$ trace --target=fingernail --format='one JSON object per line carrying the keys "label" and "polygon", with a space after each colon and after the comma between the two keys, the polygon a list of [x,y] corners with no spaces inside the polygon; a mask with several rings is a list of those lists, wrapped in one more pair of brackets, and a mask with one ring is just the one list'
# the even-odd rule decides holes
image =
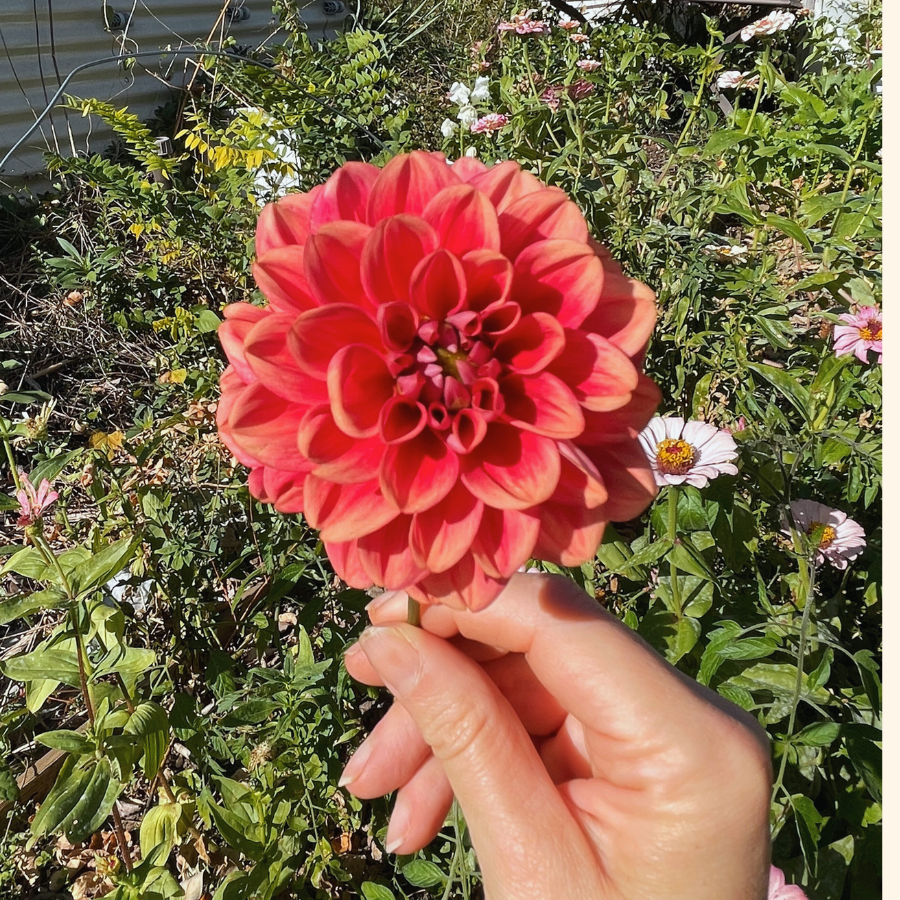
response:
{"label": "fingernail", "polygon": [[418,651],[398,627],[370,627],[364,631],[360,638],[359,643],[366,656],[391,692],[396,696],[403,696],[412,691],[418,681],[421,661]]}
{"label": "fingernail", "polygon": [[365,768],[367,762],[371,754],[371,746],[368,740],[359,747],[345,767],[338,782],[338,787],[346,787],[358,779],[362,774]]}
{"label": "fingernail", "polygon": [[385,849],[387,853],[394,853],[404,842],[408,836],[410,824],[409,821],[409,814],[405,806],[397,805],[393,811],[385,838]]}
{"label": "fingernail", "polygon": [[358,642],[356,642],[353,644],[344,651],[344,655],[345,661],[351,658],[358,656],[361,652],[361,648]]}
{"label": "fingernail", "polygon": [[386,590],[377,596],[368,603],[365,608],[367,613],[371,614],[372,611],[380,608],[394,597],[399,592],[395,590]]}

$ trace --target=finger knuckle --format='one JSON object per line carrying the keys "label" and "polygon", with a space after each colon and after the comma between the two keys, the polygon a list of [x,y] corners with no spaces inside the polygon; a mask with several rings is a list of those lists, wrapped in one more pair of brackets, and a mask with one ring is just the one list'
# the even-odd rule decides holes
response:
{"label": "finger knuckle", "polygon": [[429,727],[430,734],[426,737],[435,755],[444,762],[450,762],[470,752],[485,752],[491,743],[492,725],[488,711],[476,703],[458,702],[449,702],[435,709]]}

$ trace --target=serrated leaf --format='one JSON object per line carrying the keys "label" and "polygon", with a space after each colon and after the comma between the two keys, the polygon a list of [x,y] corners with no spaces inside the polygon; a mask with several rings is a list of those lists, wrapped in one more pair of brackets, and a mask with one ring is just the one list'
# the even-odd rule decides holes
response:
{"label": "serrated leaf", "polygon": [[423,859],[415,859],[402,868],[402,872],[407,881],[415,887],[432,887],[446,882],[446,876],[435,864]]}

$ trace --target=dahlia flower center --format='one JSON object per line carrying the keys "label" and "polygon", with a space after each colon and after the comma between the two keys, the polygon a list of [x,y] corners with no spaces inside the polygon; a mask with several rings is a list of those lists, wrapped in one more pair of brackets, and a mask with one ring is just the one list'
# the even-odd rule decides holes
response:
{"label": "dahlia flower center", "polygon": [[882,340],[882,323],[876,319],[870,319],[859,330],[860,339],[867,341],[878,341]]}
{"label": "dahlia flower center", "polygon": [[807,529],[806,534],[820,550],[824,550],[831,546],[836,537],[836,529],[832,526],[819,522],[813,522]]}
{"label": "dahlia flower center", "polygon": [[670,439],[659,442],[656,455],[658,467],[663,474],[676,475],[683,475],[690,471],[696,459],[696,450],[692,445],[681,439]]}

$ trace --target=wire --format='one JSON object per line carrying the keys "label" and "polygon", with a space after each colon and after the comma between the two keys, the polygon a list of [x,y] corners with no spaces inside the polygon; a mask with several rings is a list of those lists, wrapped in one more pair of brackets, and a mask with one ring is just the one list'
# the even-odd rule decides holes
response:
{"label": "wire", "polygon": [[136,51],[137,52],[95,59],[80,65],[71,70],[35,121],[6,154],[0,162],[0,173],[2,173],[8,161],[33,133],[59,100],[71,80],[82,71],[103,64],[144,57],[169,55],[184,56],[200,55],[227,58],[268,70],[304,94],[317,105],[338,116],[343,117],[373,141],[380,150],[385,150],[385,143],[359,121],[346,113],[337,109],[313,94],[279,71],[274,65],[226,51],[193,48],[189,49]]}

